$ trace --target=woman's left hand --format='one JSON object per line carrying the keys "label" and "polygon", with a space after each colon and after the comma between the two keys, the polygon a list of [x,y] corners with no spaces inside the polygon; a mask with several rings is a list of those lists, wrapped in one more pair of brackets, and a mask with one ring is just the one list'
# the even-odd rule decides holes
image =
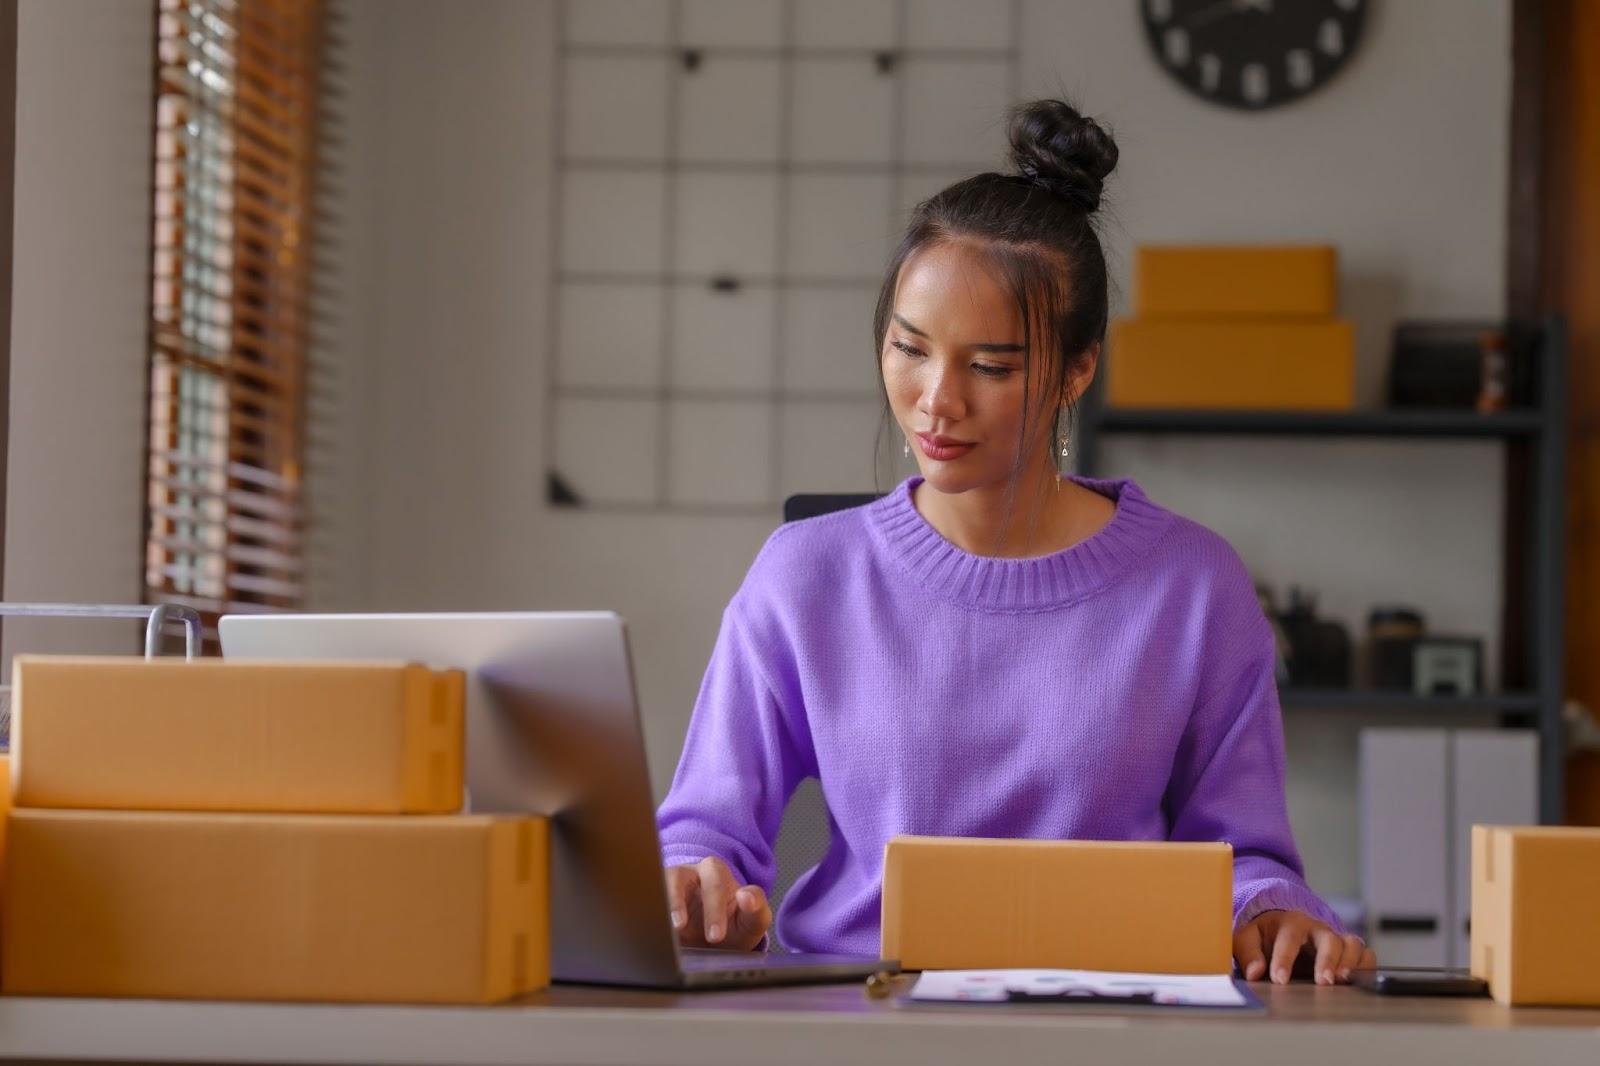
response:
{"label": "woman's left hand", "polygon": [[1286,910],[1269,910],[1260,914],[1234,932],[1233,953],[1240,970],[1248,981],[1260,980],[1270,971],[1273,983],[1288,984],[1296,961],[1303,955],[1314,955],[1312,970],[1316,984],[1325,985],[1348,981],[1351,969],[1375,967],[1375,955],[1359,936],[1338,933],[1326,924],[1303,912]]}

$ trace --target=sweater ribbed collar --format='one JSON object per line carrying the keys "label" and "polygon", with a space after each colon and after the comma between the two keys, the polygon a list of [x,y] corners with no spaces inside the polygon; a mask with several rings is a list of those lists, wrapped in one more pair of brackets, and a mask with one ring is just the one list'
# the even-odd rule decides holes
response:
{"label": "sweater ribbed collar", "polygon": [[1126,571],[1160,539],[1172,515],[1148,499],[1131,479],[1103,480],[1071,475],[1069,479],[1116,502],[1113,518],[1100,530],[1083,541],[1049,555],[1016,559],[974,555],[947,541],[916,509],[911,494],[924,479],[915,474],[867,508],[868,522],[881,546],[910,576],[945,599],[981,609],[1012,613],[1049,610],[1066,606],[1099,592]]}

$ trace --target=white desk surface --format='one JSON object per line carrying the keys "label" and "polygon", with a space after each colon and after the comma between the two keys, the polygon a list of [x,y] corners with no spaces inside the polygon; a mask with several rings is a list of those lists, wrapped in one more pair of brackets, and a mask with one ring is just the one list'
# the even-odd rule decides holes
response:
{"label": "white desk surface", "polygon": [[857,985],[684,994],[561,986],[506,1006],[476,1008],[333,1006],[18,998],[0,996],[0,1060],[370,1064],[653,1063],[716,1064],[865,1062],[1005,1066],[1043,1061],[1210,1064],[1382,1064],[1600,1064],[1600,1010],[1508,1009],[1487,1001],[1381,998],[1350,988],[1253,986],[1267,1008],[1264,1012],[1177,1012],[1147,1008],[909,1007],[868,1000]]}

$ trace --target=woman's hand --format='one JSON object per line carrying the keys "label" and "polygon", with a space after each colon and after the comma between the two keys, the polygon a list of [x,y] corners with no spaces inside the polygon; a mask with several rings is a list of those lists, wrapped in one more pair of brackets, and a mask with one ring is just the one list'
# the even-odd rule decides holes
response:
{"label": "woman's hand", "polygon": [[1272,982],[1279,984],[1288,984],[1298,958],[1315,954],[1311,970],[1317,985],[1327,985],[1348,981],[1351,969],[1376,966],[1375,955],[1359,936],[1339,934],[1326,924],[1301,911],[1271,910],[1262,913],[1235,931],[1232,952],[1246,980],[1261,980],[1270,971]]}
{"label": "woman's hand", "polygon": [[746,951],[756,949],[772,924],[772,913],[764,892],[758,885],[741,885],[729,867],[721,859],[709,857],[696,864],[669,867],[665,870],[672,922],[681,945],[693,947],[714,947]]}

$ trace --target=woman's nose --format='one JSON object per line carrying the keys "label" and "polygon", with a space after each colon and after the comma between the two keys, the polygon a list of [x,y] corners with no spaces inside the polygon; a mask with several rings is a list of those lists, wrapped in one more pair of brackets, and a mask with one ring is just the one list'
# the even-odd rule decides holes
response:
{"label": "woman's nose", "polygon": [[965,415],[965,401],[960,389],[958,375],[948,369],[934,365],[929,367],[929,374],[921,394],[920,405],[926,414],[935,420],[944,418],[959,419]]}

